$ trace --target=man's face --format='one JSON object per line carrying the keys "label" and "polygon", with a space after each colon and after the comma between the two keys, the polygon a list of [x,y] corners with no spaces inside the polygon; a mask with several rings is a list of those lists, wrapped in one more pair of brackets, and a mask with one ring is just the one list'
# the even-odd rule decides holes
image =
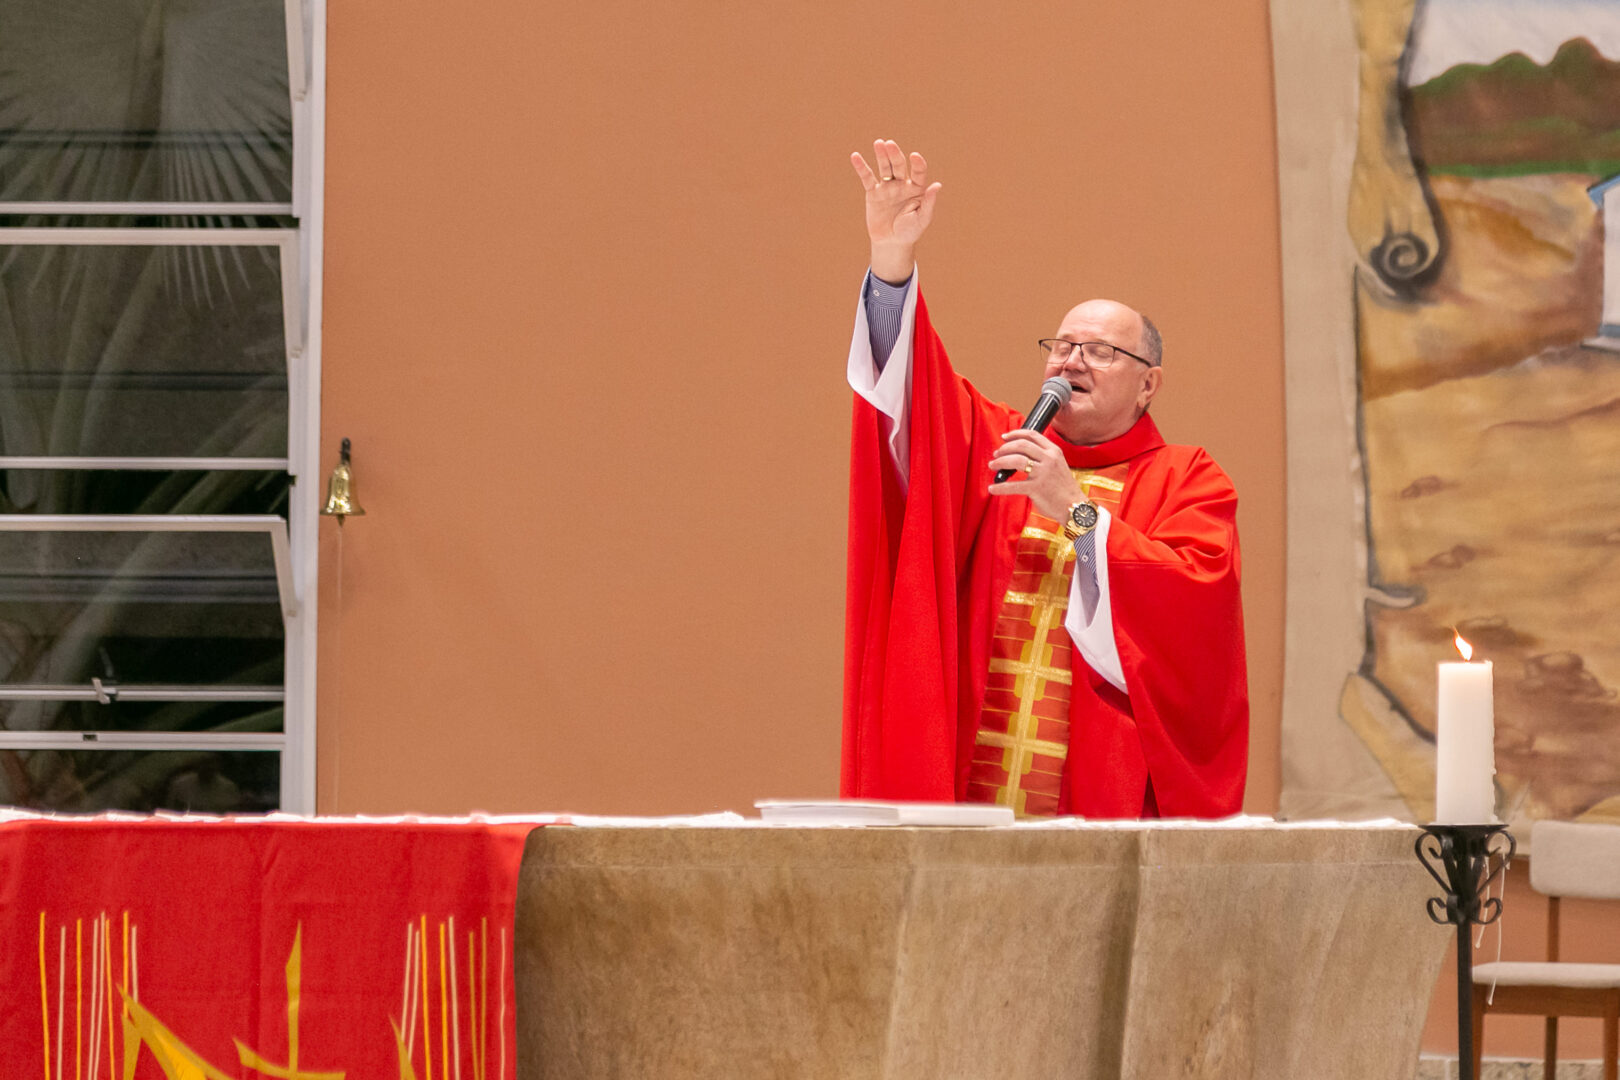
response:
{"label": "man's face", "polygon": [[[1051,425],[1065,440],[1078,445],[1093,445],[1115,438],[1129,430],[1156,394],[1162,381],[1162,370],[1118,352],[1111,366],[1100,370],[1090,368],[1077,348],[1063,362],[1049,356],[1044,376],[1063,378],[1075,388],[1069,401]],[[1145,355],[1141,319],[1134,310],[1116,302],[1093,299],[1069,311],[1054,336],[1074,342],[1104,342],[1140,355]]]}

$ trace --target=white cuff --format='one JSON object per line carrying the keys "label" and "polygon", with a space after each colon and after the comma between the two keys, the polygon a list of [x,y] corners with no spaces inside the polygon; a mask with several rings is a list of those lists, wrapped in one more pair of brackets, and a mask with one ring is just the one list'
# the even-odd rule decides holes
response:
{"label": "white cuff", "polygon": [[889,420],[889,452],[897,468],[903,491],[909,487],[909,403],[912,362],[912,343],[917,299],[919,292],[917,271],[914,266],[906,296],[898,338],[881,372],[877,368],[872,352],[864,297],[858,298],[855,323],[849,355],[847,379],[852,389]]}
{"label": "white cuff", "polygon": [[1079,576],[1086,569],[1076,560],[1072,577],[1069,601],[1064,625],[1081,656],[1094,671],[1119,690],[1128,693],[1113,627],[1110,598],[1107,549],[1107,542],[1112,517],[1107,509],[1099,507],[1099,521],[1093,533],[1096,552],[1095,570],[1098,589],[1095,611],[1087,611]]}

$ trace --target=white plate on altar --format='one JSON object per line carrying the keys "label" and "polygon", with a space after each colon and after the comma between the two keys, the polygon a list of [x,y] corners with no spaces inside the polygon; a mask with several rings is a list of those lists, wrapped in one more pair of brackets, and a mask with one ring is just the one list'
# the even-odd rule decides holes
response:
{"label": "white plate on altar", "polygon": [[862,800],[814,799],[788,800],[768,799],[756,801],[755,805],[765,823],[791,825],[907,826],[1010,826],[1016,818],[1011,808],[1002,805]]}

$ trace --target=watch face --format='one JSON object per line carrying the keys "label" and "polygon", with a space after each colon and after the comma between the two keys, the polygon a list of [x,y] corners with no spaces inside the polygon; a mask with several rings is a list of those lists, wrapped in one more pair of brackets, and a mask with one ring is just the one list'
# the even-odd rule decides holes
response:
{"label": "watch face", "polygon": [[1075,524],[1082,529],[1089,529],[1095,526],[1100,518],[1096,506],[1088,502],[1076,504],[1072,509],[1071,516]]}

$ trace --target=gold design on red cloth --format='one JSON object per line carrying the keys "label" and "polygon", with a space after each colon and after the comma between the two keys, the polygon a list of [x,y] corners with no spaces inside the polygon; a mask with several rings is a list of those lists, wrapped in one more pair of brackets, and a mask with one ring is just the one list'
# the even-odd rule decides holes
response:
{"label": "gold design on red cloth", "polygon": [[[999,614],[990,653],[989,671],[965,799],[1011,806],[1020,817],[1057,815],[1063,768],[1069,745],[1069,708],[1072,679],[1071,640],[1063,626],[1075,553],[1057,522],[1031,508],[1016,547],[1012,577]],[[1119,505],[1128,466],[1122,463],[1100,470],[1072,469],[1073,476],[1094,503],[1113,510]]]}
{"label": "gold design on red cloth", "polygon": [[[121,949],[114,920],[105,911],[92,916],[87,1001],[83,918],[74,919],[71,962],[65,919],[50,933],[48,912],[40,911],[38,949],[44,1080],[129,1080],[143,1051],[151,1056],[166,1080],[238,1080],[229,1072],[205,1059],[141,1001],[137,928],[123,911]],[[499,928],[498,1010],[494,1011],[499,1056],[497,1070],[490,1076],[489,930],[487,917],[466,934],[465,965],[458,956],[455,915],[437,922],[437,1049],[431,1050],[434,1032],[433,999],[428,992],[433,951],[427,948],[429,918],[423,913],[416,926],[407,925],[404,987],[399,1021],[387,1016],[398,1052],[400,1080],[417,1080],[412,1043],[419,1019],[423,1028],[423,1080],[463,1080],[462,1062],[469,1063],[471,1080],[502,1080],[507,1074],[505,928]],[[300,1064],[300,1014],[303,998],[302,923],[296,923],[286,967],[287,1044],[282,1065],[233,1037],[241,1068],[276,1080],[344,1080],[346,1070],[311,1070]],[[418,974],[423,994],[415,995]],[[463,1031],[469,1036],[463,1053]]]}

